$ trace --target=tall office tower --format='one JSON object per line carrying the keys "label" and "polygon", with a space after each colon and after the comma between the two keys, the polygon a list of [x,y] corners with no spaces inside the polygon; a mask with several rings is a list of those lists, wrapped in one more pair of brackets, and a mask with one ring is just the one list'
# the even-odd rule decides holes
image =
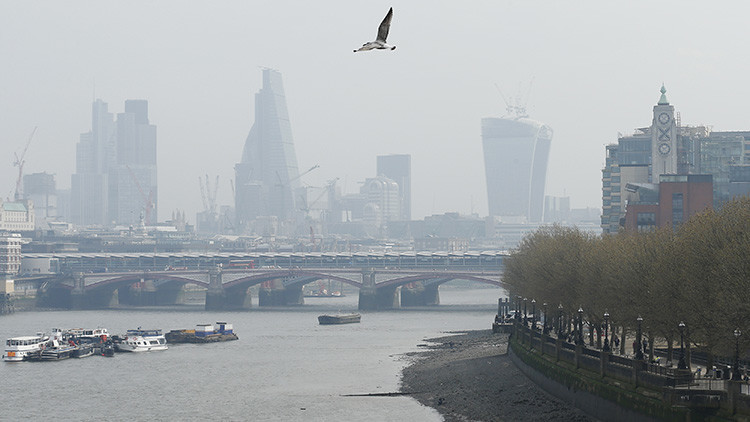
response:
{"label": "tall office tower", "polygon": [[42,173],[34,173],[23,176],[24,194],[25,198],[32,200],[35,205],[36,223],[38,226],[55,219],[57,216],[57,194],[54,174]]}
{"label": "tall office tower", "polygon": [[549,126],[527,118],[522,111],[517,117],[482,118],[482,135],[488,198],[489,214],[493,216],[508,217],[520,217],[529,222],[541,222],[543,217],[544,197],[548,159],[553,131]]}
{"label": "tall office tower", "polygon": [[262,73],[264,85],[255,96],[255,121],[245,141],[241,162],[235,165],[235,198],[236,218],[241,229],[254,219],[261,216],[274,216],[283,221],[294,217],[296,208],[293,193],[299,185],[299,173],[281,75],[278,71],[265,68]]}
{"label": "tall office tower", "polygon": [[157,219],[157,176],[156,153],[156,127],[148,122],[148,102],[144,100],[125,100],[125,112],[117,114],[116,129],[116,162],[109,168],[109,215],[112,222],[125,225],[137,225],[143,219],[144,224],[154,224]]}
{"label": "tall office tower", "polygon": [[407,154],[395,154],[393,155],[377,156],[377,176],[384,176],[396,182],[399,188],[399,199],[401,204],[398,217],[399,220],[411,220],[411,156]]}
{"label": "tall office tower", "polygon": [[71,222],[81,225],[108,225],[108,175],[109,167],[114,161],[116,153],[115,148],[115,128],[112,113],[108,112],[108,104],[98,99],[92,104],[92,131],[82,134],[76,148],[76,171],[71,178]]}

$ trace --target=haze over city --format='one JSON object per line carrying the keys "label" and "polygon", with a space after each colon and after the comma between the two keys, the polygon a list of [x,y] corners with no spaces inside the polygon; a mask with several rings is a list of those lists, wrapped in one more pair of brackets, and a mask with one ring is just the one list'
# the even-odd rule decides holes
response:
{"label": "haze over city", "polygon": [[[159,220],[180,208],[192,220],[202,206],[197,176],[220,175],[219,204],[233,204],[229,183],[254,118],[253,96],[261,87],[261,66],[282,72],[300,172],[317,164],[321,167],[301,178],[305,185],[321,186],[336,176],[345,192],[354,192],[365,178],[374,176],[377,154],[412,154],[412,218],[452,211],[488,214],[479,119],[504,115],[506,106],[496,84],[507,98],[521,97],[531,118],[553,127],[546,194],[571,197],[572,207],[601,207],[601,176],[606,144],[616,142],[618,134],[649,125],[662,82],[684,125],[710,124],[717,131],[749,128],[743,100],[750,97],[750,86],[745,83],[750,61],[744,54],[745,18],[750,6],[738,4],[727,9],[696,2],[640,2],[616,5],[590,1],[572,3],[507,1],[436,5],[430,2],[329,2],[314,4],[290,2],[209,4],[195,1],[126,2],[77,1],[68,3],[5,1],[0,14],[0,56],[3,60],[0,82],[1,197],[12,197],[17,173],[12,152],[21,152],[34,127],[38,127],[26,156],[25,174],[44,171],[56,174],[58,188],[69,188],[79,134],[91,129],[91,101],[100,97],[117,114],[126,99],[147,99],[150,119],[158,129]],[[374,38],[378,24],[391,5],[394,16],[388,41],[398,49],[352,54],[351,50]],[[711,24],[720,16],[721,26]]]}

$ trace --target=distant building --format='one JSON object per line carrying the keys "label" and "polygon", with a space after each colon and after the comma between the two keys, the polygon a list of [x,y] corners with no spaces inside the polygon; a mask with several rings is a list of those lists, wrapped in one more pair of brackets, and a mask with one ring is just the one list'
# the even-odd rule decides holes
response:
{"label": "distant building", "polygon": [[663,227],[677,228],[695,214],[711,209],[713,205],[713,187],[711,175],[661,175],[659,184],[630,185],[629,189],[636,195],[628,202],[625,218],[625,229],[632,231],[649,231]]}
{"label": "distant building", "polygon": [[125,112],[117,114],[116,129],[116,159],[114,164],[110,166],[108,179],[109,183],[109,218],[112,223],[123,225],[137,225],[143,217],[145,226],[157,223],[158,203],[156,149],[157,145],[156,126],[149,123],[148,114],[148,104],[146,100],[125,100]]}
{"label": "distant building", "polygon": [[570,197],[565,197],[545,196],[544,209],[544,222],[566,222],[570,221]]}
{"label": "distant building", "polygon": [[111,226],[116,224],[134,225],[144,218],[147,224],[156,222],[157,210],[156,127],[148,123],[148,103],[144,100],[126,100],[124,113],[118,113],[116,122],[106,103],[98,99],[92,105],[92,130],[81,135],[76,148],[76,173],[72,175],[71,182],[70,221],[79,225]]}
{"label": "distant building", "polygon": [[505,216],[522,217],[531,222],[541,222],[543,218],[544,197],[547,167],[552,135],[552,129],[548,126],[523,116],[514,118],[482,118],[482,134],[489,212],[490,216]]}
{"label": "distant building", "polygon": [[35,229],[35,214],[33,201],[27,200],[16,202],[4,202],[0,199],[0,230],[17,232],[32,231]]}
{"label": "distant building", "polygon": [[656,192],[660,190],[657,186],[663,175],[710,175],[712,179],[713,208],[720,208],[722,204],[736,196],[750,193],[750,171],[742,169],[750,160],[750,131],[731,131],[725,132],[713,131],[708,126],[681,126],[680,116],[666,98],[666,89],[662,86],[660,99],[653,109],[653,118],[651,126],[639,129],[631,136],[619,136],[618,143],[606,146],[606,162],[602,174],[602,210],[601,225],[604,233],[615,233],[625,227],[626,206],[631,201],[637,201],[639,196],[650,189]]}
{"label": "distant building", "polygon": [[115,128],[112,113],[108,112],[108,104],[98,99],[92,104],[92,130],[80,135],[80,139],[76,147],[76,171],[71,178],[71,222],[80,225],[96,225],[103,226],[108,223],[108,175],[109,167],[115,160]]}
{"label": "distant building", "polygon": [[[249,231],[249,224],[255,219],[262,216],[273,216],[282,221],[293,218],[297,210],[295,198],[293,193],[299,186],[299,174],[296,156],[281,74],[275,70],[265,68],[262,73],[264,85],[255,96],[255,121],[246,139],[240,163],[235,165],[235,210],[238,229],[242,231]],[[269,228],[267,224],[262,224],[263,227]]]}
{"label": "distant building", "polygon": [[14,282],[10,277],[18,274],[21,269],[21,237],[19,233],[0,232],[0,293],[5,294],[12,294],[14,291]]}
{"label": "distant building", "polygon": [[392,155],[377,156],[377,175],[386,177],[396,182],[399,187],[399,195],[400,207],[398,219],[403,220],[411,220],[411,156],[407,154],[396,154]]}
{"label": "distant building", "polygon": [[399,220],[401,215],[400,193],[398,184],[395,181],[383,176],[372,178],[367,178],[360,190],[360,194],[364,202],[363,217],[363,221],[366,227],[369,227],[369,235],[381,237],[385,236],[387,226],[389,222]]}
{"label": "distant building", "polygon": [[45,173],[36,173],[24,175],[23,180],[25,198],[31,200],[34,204],[36,224],[39,226],[56,219],[57,215],[57,207],[58,199],[55,180],[55,175],[44,172]]}

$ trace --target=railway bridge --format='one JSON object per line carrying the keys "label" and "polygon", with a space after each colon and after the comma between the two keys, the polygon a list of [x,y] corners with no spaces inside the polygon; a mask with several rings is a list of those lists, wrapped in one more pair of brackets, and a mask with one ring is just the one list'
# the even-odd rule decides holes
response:
{"label": "railway bridge", "polygon": [[124,304],[180,304],[187,289],[204,290],[206,310],[233,309],[248,309],[252,302],[251,292],[257,292],[258,306],[277,306],[300,305],[304,303],[303,286],[319,280],[331,280],[352,286],[359,290],[359,310],[391,309],[406,306],[426,306],[439,304],[439,285],[454,280],[468,280],[501,286],[504,252],[469,252],[451,253],[429,252],[407,253],[317,253],[213,254],[88,254],[84,253],[62,254],[27,254],[24,259],[54,259],[59,272],[36,284],[40,294],[52,306],[78,308],[103,308]]}

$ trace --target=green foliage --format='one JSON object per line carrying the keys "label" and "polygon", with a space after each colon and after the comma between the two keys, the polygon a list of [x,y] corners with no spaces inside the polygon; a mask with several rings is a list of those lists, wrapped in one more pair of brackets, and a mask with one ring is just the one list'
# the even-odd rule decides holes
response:
{"label": "green foliage", "polygon": [[585,320],[597,324],[601,322],[605,311],[609,312],[613,324],[627,327],[632,333],[638,316],[643,317],[643,330],[664,339],[679,339],[678,323],[684,321],[687,327],[685,334],[692,343],[705,347],[709,352],[731,356],[735,345],[734,329],[739,328],[743,334],[740,338],[741,351],[750,345],[750,198],[742,197],[726,203],[719,211],[710,210],[696,215],[675,231],[666,229],[643,233],[623,233],[598,237],[573,229],[556,225],[542,228],[527,236],[505,261],[504,280],[513,298],[518,295],[550,304],[553,310],[561,303],[566,313],[573,314],[582,306]]}

